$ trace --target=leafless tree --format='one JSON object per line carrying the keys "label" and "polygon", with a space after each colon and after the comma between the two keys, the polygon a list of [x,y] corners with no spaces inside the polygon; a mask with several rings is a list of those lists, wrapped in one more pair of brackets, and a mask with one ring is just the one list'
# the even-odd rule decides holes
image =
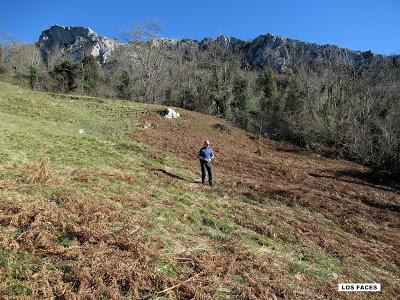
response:
{"label": "leafless tree", "polygon": [[61,64],[63,61],[67,60],[74,61],[74,57],[70,54],[64,52],[62,46],[58,45],[58,46],[51,47],[53,48],[46,50],[42,50],[45,51],[44,55],[45,63],[47,70],[50,71],[57,65]]}
{"label": "leafless tree", "polygon": [[168,72],[167,63],[165,57],[165,47],[166,40],[161,38],[160,34],[162,30],[160,22],[156,19],[151,20],[136,24],[122,34],[127,43],[119,46],[113,54],[111,59],[114,65],[117,70],[124,70],[125,74],[130,77],[131,82],[135,83],[134,92],[132,98],[139,98],[140,101],[147,102],[160,102],[165,92],[165,85],[167,81]]}
{"label": "leafless tree", "polygon": [[13,44],[14,40],[12,36],[6,32],[0,31],[0,46],[1,50],[0,60],[4,59],[8,54],[9,47]]}
{"label": "leafless tree", "polygon": [[35,44],[25,44],[17,42],[14,42],[9,48],[7,56],[5,61],[7,65],[11,67],[15,74],[27,74],[30,67],[33,66],[38,67],[42,66],[42,60],[38,49]]}

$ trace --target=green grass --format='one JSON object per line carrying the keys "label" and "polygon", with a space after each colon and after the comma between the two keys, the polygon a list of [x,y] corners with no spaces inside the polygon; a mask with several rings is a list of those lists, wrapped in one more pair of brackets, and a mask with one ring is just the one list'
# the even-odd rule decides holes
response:
{"label": "green grass", "polygon": [[343,263],[338,260],[331,257],[325,255],[321,255],[313,254],[312,259],[307,261],[301,260],[289,261],[288,264],[289,271],[293,276],[300,273],[317,280],[321,282],[324,282],[328,280],[337,278],[338,274],[340,274],[343,268]]}
{"label": "green grass", "polygon": [[158,261],[156,265],[156,270],[164,274],[170,275],[176,277],[178,276],[178,272],[175,266],[167,262],[163,261]]}
{"label": "green grass", "polygon": [[71,242],[68,236],[68,233],[64,231],[57,233],[58,237],[58,243],[64,247],[68,248],[69,247],[71,246]]}
{"label": "green grass", "polygon": [[[55,97],[50,94],[30,92],[8,84],[0,83],[0,131],[3,137],[0,141],[0,163],[24,163],[37,160],[42,153],[54,164],[61,166],[78,166],[93,167],[115,163],[138,161],[142,157],[144,149],[125,137],[135,125],[143,110],[143,105],[131,103],[126,101],[108,101],[92,98],[67,97],[63,98]],[[80,128],[84,130],[83,134],[79,133]],[[129,156],[133,151],[135,155],[133,157]]]}

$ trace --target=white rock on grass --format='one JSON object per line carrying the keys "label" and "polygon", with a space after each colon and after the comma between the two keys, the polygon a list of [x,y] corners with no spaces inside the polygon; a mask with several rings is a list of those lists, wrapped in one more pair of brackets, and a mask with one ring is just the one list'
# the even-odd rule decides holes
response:
{"label": "white rock on grass", "polygon": [[171,119],[174,118],[179,118],[180,116],[180,114],[171,108],[166,108],[165,110],[161,112],[161,116],[167,118]]}
{"label": "white rock on grass", "polygon": [[146,129],[151,128],[153,127],[152,123],[148,122],[145,122],[144,126],[142,127]]}

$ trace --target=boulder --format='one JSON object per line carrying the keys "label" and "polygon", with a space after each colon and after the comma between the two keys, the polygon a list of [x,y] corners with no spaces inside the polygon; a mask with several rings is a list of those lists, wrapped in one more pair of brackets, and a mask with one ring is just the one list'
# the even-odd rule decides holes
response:
{"label": "boulder", "polygon": [[179,118],[180,116],[180,114],[171,108],[166,108],[165,110],[160,113],[162,117],[170,119],[175,118]]}

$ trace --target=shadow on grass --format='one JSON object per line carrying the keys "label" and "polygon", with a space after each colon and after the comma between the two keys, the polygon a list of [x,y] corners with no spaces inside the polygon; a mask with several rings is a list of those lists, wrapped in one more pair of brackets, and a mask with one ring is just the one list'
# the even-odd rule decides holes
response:
{"label": "shadow on grass", "polygon": [[391,189],[400,190],[400,181],[395,179],[392,175],[386,173],[378,172],[363,172],[356,170],[348,170],[336,172],[336,176],[342,177],[343,176],[350,177],[354,179],[362,180],[364,183],[369,184],[373,186],[383,186],[387,187]]}
{"label": "shadow on grass", "polygon": [[302,148],[293,146],[291,147],[277,147],[276,150],[280,152],[284,152],[294,154],[302,155],[306,155],[306,156],[310,155],[311,151],[304,148]]}
{"label": "shadow on grass", "polygon": [[393,204],[387,203],[378,203],[369,199],[366,197],[362,197],[361,201],[365,204],[371,207],[380,209],[389,210],[398,213],[400,213],[400,205]]}
{"label": "shadow on grass", "polygon": [[175,179],[187,182],[188,183],[201,183],[201,181],[196,181],[189,180],[183,177],[172,173],[163,169],[159,168],[153,168],[149,170],[153,171],[155,174],[160,173],[161,173]]}
{"label": "shadow on grass", "polygon": [[355,184],[367,186],[385,191],[392,192],[400,191],[400,184],[391,178],[387,175],[383,175],[370,172],[363,172],[356,170],[348,170],[344,171],[338,171],[334,173],[334,175],[323,174],[313,173],[307,173],[311,176],[317,178],[325,178],[339,180],[350,183]]}

